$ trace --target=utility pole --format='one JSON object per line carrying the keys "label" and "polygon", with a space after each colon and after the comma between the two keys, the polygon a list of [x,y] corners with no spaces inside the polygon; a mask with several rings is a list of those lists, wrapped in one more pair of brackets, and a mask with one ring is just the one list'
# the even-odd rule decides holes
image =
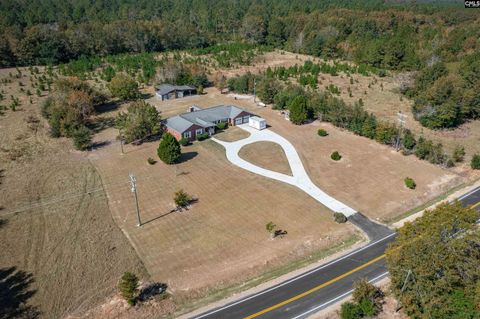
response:
{"label": "utility pole", "polygon": [[405,125],[407,116],[400,111],[397,114],[397,120],[399,123],[399,130],[395,147],[398,152],[400,148],[400,140],[404,125]]}
{"label": "utility pole", "polygon": [[254,93],[253,91],[254,95],[254,103],[256,103],[256,80],[254,77]]}
{"label": "utility pole", "polygon": [[129,174],[131,186],[131,192],[134,193],[135,202],[136,206],[137,217],[138,221],[137,226],[141,226],[141,222],[139,208],[137,193],[136,184],[136,179],[134,175],[133,174]]}
{"label": "utility pole", "polygon": [[123,131],[119,130],[119,134],[121,149],[121,154],[124,154],[123,143],[124,138],[123,137],[122,132]]}

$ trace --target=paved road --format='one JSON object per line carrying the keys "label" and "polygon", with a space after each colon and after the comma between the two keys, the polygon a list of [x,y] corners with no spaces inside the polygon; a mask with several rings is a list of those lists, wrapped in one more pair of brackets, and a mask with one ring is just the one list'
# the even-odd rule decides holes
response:
{"label": "paved road", "polygon": [[[232,319],[249,318],[255,318],[296,319],[305,318],[350,294],[353,282],[360,278],[367,278],[372,282],[380,279],[388,275],[385,263],[384,252],[389,243],[394,240],[396,234],[392,233],[374,241],[366,246],[326,264],[258,293],[195,317],[197,319],[203,318],[207,319],[226,318]],[[473,206],[480,211],[480,187],[459,198],[462,203],[467,206]],[[373,237],[380,236],[384,230],[373,230],[369,235]],[[370,228],[376,225],[369,225]],[[360,219],[360,223],[364,222]]]}
{"label": "paved road", "polygon": [[[295,148],[289,141],[278,134],[268,129],[261,130],[257,130],[251,127],[247,124],[237,126],[250,133],[250,137],[233,142],[226,142],[213,138],[211,139],[225,147],[227,159],[233,164],[254,173],[292,185],[299,188],[331,210],[335,212],[342,212],[347,217],[356,213],[354,209],[327,194],[320,189],[313,183],[305,170],[302,162]],[[276,143],[280,145],[284,151],[290,166],[293,176],[284,174],[263,168],[253,164],[241,158],[238,153],[243,146],[256,142],[262,141],[268,141]]]}

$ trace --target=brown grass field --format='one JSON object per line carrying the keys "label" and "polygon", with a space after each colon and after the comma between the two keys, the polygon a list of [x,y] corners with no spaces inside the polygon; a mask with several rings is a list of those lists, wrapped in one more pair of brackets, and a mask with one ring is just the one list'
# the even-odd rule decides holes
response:
{"label": "brown grass field", "polygon": [[281,146],[275,143],[271,142],[256,142],[251,144],[246,145],[240,149],[239,156],[244,159],[256,165],[264,168],[282,173],[288,175],[292,175],[289,163],[285,154]]}
{"label": "brown grass field", "polygon": [[[90,154],[90,158],[101,174],[107,191],[111,209],[117,223],[126,233],[154,279],[166,282],[179,298],[201,295],[210,289],[218,288],[244,280],[318,250],[327,249],[346,240],[357,232],[351,225],[340,225],[333,222],[331,212],[304,193],[291,186],[257,176],[232,165],[227,161],[222,147],[210,139],[186,147],[180,164],[169,166],[159,162],[153,165],[147,164],[147,157],[156,157],[157,143],[148,143],[138,147],[127,145],[123,156],[117,144],[113,143]],[[177,189],[183,189],[198,199],[190,209],[182,212],[174,211],[173,194]],[[137,228],[134,201],[127,182],[129,172],[137,176],[139,202],[143,226]],[[286,237],[272,240],[264,227],[270,220],[289,233]],[[113,140],[116,132],[108,130],[97,136],[103,140]]]}
{"label": "brown grass field", "polygon": [[[142,280],[149,278],[145,268],[126,238],[112,219],[100,176],[84,154],[72,150],[72,142],[65,139],[52,139],[48,136],[46,122],[40,117],[39,102],[45,97],[32,96],[32,105],[24,94],[20,93],[18,82],[22,80],[23,88],[33,90],[28,76],[0,86],[8,100],[0,103],[6,105],[11,95],[20,97],[21,105],[16,111],[6,110],[0,118],[0,167],[2,171],[0,181],[0,270],[12,267],[31,275],[32,282],[26,285],[23,292],[32,291],[34,295],[28,300],[28,305],[35,307],[40,313],[40,318],[62,318],[69,314],[78,315],[103,301],[106,297],[115,293],[118,279],[124,271],[132,271],[138,274]],[[16,73],[15,69],[0,70],[0,79],[8,77],[9,72]],[[39,119],[38,126],[27,122],[27,118],[31,115]],[[90,196],[84,192],[94,190]]]}

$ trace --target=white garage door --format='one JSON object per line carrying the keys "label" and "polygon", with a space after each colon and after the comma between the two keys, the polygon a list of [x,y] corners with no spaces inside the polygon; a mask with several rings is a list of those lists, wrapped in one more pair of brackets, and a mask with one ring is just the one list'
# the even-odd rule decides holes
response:
{"label": "white garage door", "polygon": [[242,124],[242,118],[239,118],[235,119],[235,125],[239,125]]}
{"label": "white garage door", "polygon": [[249,121],[249,116],[244,116],[243,119],[243,123],[248,123]]}

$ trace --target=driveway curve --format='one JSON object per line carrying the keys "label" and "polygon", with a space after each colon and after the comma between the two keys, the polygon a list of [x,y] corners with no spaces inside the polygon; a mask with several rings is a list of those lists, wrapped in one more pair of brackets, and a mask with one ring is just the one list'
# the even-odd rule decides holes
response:
{"label": "driveway curve", "polygon": [[[257,130],[251,127],[247,124],[237,125],[251,134],[248,138],[233,142],[224,142],[212,137],[212,140],[220,144],[225,148],[227,159],[233,164],[239,167],[254,173],[260,175],[292,185],[299,188],[319,202],[334,212],[341,212],[348,217],[356,213],[355,210],[325,193],[314,184],[309,177],[294,146],[287,140],[278,134],[268,129],[261,130]],[[256,142],[262,141],[267,141],[279,144],[285,152],[293,176],[288,175],[266,169],[253,164],[239,157],[238,153],[243,146]]]}

